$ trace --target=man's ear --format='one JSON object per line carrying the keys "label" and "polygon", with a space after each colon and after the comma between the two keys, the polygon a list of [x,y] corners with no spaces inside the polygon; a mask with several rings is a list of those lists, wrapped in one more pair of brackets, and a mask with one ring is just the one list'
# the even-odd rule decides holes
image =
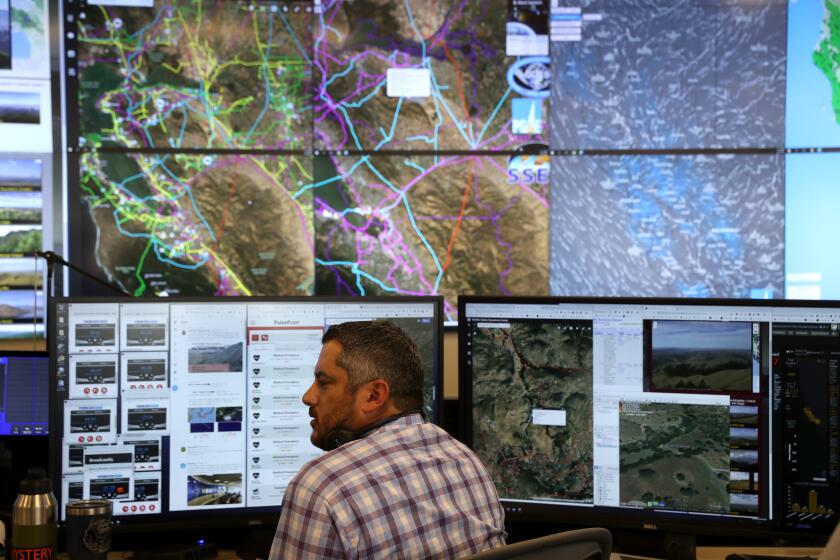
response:
{"label": "man's ear", "polygon": [[363,406],[366,412],[372,412],[382,407],[386,406],[390,399],[390,388],[388,383],[383,379],[377,379],[367,383],[365,399]]}

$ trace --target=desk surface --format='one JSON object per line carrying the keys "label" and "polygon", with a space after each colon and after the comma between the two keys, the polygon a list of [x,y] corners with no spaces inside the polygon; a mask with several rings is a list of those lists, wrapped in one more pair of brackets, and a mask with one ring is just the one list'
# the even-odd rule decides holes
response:
{"label": "desk surface", "polygon": [[734,553],[747,554],[787,556],[807,556],[818,557],[823,548],[801,548],[803,547],[791,548],[759,547],[697,547],[697,560],[724,560],[728,554]]}
{"label": "desk surface", "polygon": [[[753,554],[766,556],[799,557],[808,556],[817,558],[822,551],[822,548],[800,548],[752,547],[698,547],[696,555],[697,560],[725,560],[726,556],[733,553],[748,554]],[[630,558],[642,560],[657,560],[654,558],[648,559],[642,556],[631,555]],[[619,553],[611,553],[611,560],[620,560],[621,556]]]}
{"label": "desk surface", "polygon": [[[697,547],[697,560],[725,560],[727,555],[733,553],[787,556],[807,556],[818,557],[822,550],[821,548],[779,548],[757,547]],[[107,560],[129,560],[133,558],[133,552],[110,552]],[[231,550],[221,550],[217,560],[238,560],[238,556]],[[611,556],[611,560],[619,560],[619,555],[614,552]],[[66,554],[61,554],[58,559],[67,559]],[[633,556],[633,558],[643,559],[645,557]]]}

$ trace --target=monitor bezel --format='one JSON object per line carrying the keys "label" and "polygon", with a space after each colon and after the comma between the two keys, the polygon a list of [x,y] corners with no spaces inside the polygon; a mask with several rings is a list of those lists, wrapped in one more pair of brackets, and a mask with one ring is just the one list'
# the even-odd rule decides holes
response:
{"label": "monitor bezel", "polygon": [[[523,500],[502,499],[507,521],[517,522],[536,522],[580,526],[604,526],[620,529],[661,531],[667,533],[688,533],[694,535],[721,535],[758,538],[779,537],[800,538],[807,536],[823,537],[831,532],[816,529],[798,530],[783,525],[780,520],[772,519],[760,520],[730,516],[650,510],[609,506],[562,504],[552,504]],[[691,298],[591,296],[484,296],[460,295],[458,299],[459,433],[462,442],[472,449],[472,383],[466,361],[466,306],[470,304],[527,304],[548,305],[571,304],[598,305],[639,305],[662,306],[671,305],[698,306],[813,308],[840,308],[840,301],[835,300],[749,299],[721,298]],[[772,394],[767,394],[768,414],[772,414]]]}
{"label": "monitor bezel", "polygon": [[[0,358],[6,357],[13,358],[40,358],[49,360],[49,353],[45,350],[25,350],[16,349],[12,350],[0,350]],[[45,432],[41,433],[13,434],[1,434],[0,438],[12,438],[17,439],[30,437],[40,439],[51,436],[52,416],[52,398],[48,396],[47,404],[48,410],[47,428]],[[51,363],[48,363],[48,374],[50,377],[50,386],[52,377]]]}
{"label": "monitor bezel", "polygon": [[[257,296],[134,298],[130,297],[76,296],[50,298],[48,305],[49,313],[49,322],[47,330],[47,349],[52,349],[55,345],[56,310],[59,304],[140,304],[149,303],[226,304],[297,303],[326,304],[433,303],[434,320],[434,335],[436,340],[434,377],[435,402],[433,406],[434,419],[428,420],[438,424],[442,422],[443,400],[443,296],[381,296],[367,296],[363,298],[346,296]],[[276,506],[196,511],[170,511],[151,519],[146,516],[122,516],[114,520],[113,527],[117,534],[151,531],[175,531],[189,529],[228,528],[232,529],[252,528],[256,529],[275,526],[281,509],[279,502]],[[54,486],[54,491],[61,505],[61,463],[63,430],[51,429],[49,436],[49,473]],[[56,403],[58,398],[56,382],[56,361],[54,352],[48,352],[50,359],[49,369],[50,379],[50,403]],[[50,406],[50,428],[56,427],[60,406]],[[59,527],[63,529],[65,525],[59,514]]]}

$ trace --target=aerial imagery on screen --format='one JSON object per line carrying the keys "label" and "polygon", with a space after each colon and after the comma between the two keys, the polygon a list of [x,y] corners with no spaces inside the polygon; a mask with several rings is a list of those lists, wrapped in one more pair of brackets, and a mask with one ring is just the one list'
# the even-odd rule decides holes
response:
{"label": "aerial imagery on screen", "polygon": [[164,292],[176,294],[307,294],[312,292],[312,227],[311,194],[297,190],[311,179],[311,165],[303,154],[310,143],[308,32],[310,13],[287,13],[259,4],[240,2],[180,1],[155,2],[151,7],[87,6],[79,29],[78,98],[81,114],[78,143],[84,151],[80,163],[82,197],[96,236],[96,262],[112,281],[135,295]]}
{"label": "aerial imagery on screen", "polygon": [[789,2],[788,23],[786,121],[786,146],[804,150],[804,153],[787,153],[785,164],[785,282],[786,297],[806,299],[840,299],[840,267],[830,240],[838,234],[838,224],[833,210],[838,204],[837,174],[840,157],[837,153],[809,153],[816,149],[830,149],[840,147],[840,78],[840,4],[833,0],[810,2]]}
{"label": "aerial imagery on screen", "polygon": [[593,503],[593,345],[592,322],[567,320],[554,322],[518,321],[476,324],[472,337],[473,373],[482,380],[472,387],[473,447],[485,463],[502,497],[512,498]]}
{"label": "aerial imagery on screen", "polygon": [[[318,295],[443,294],[447,320],[455,320],[458,293],[720,297],[829,297],[840,290],[828,244],[813,241],[811,230],[832,231],[830,176],[816,186],[809,168],[837,166],[831,154],[790,152],[840,148],[839,5],[834,1],[698,2],[498,0],[230,0],[111,0],[101,3],[64,3],[78,30],[66,57],[70,110],[71,179],[82,205],[76,251],[88,267],[133,294]],[[7,93],[0,82],[0,112],[45,121],[45,113],[32,112],[49,96],[37,91]],[[11,0],[12,51],[16,5],[27,0]]]}
{"label": "aerial imagery on screen", "polygon": [[[509,153],[527,144],[546,145],[547,129],[542,126],[549,74],[546,65],[535,65],[528,76],[520,59],[505,56],[505,0],[470,2],[450,0],[431,2],[327,2],[314,28],[315,147],[325,152],[316,162],[313,188],[316,237],[316,290],[324,294],[444,294],[447,318],[455,317],[457,293],[506,293],[544,291],[547,281],[548,162],[524,162]],[[528,168],[528,176],[510,171],[517,166]]]}

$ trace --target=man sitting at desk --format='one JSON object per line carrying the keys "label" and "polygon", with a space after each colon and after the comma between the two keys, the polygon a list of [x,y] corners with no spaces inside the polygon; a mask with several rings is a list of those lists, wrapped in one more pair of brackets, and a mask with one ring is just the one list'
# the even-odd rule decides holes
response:
{"label": "man sitting at desk", "polygon": [[287,487],[270,556],[270,560],[290,558],[454,558],[505,545],[504,515],[496,490],[484,466],[471,450],[431,423],[426,423],[421,414],[423,403],[423,374],[417,346],[400,328],[386,321],[349,322],[330,327],[321,339],[323,345],[315,369],[315,380],[303,397],[312,417],[312,443],[328,452],[304,465]]}

